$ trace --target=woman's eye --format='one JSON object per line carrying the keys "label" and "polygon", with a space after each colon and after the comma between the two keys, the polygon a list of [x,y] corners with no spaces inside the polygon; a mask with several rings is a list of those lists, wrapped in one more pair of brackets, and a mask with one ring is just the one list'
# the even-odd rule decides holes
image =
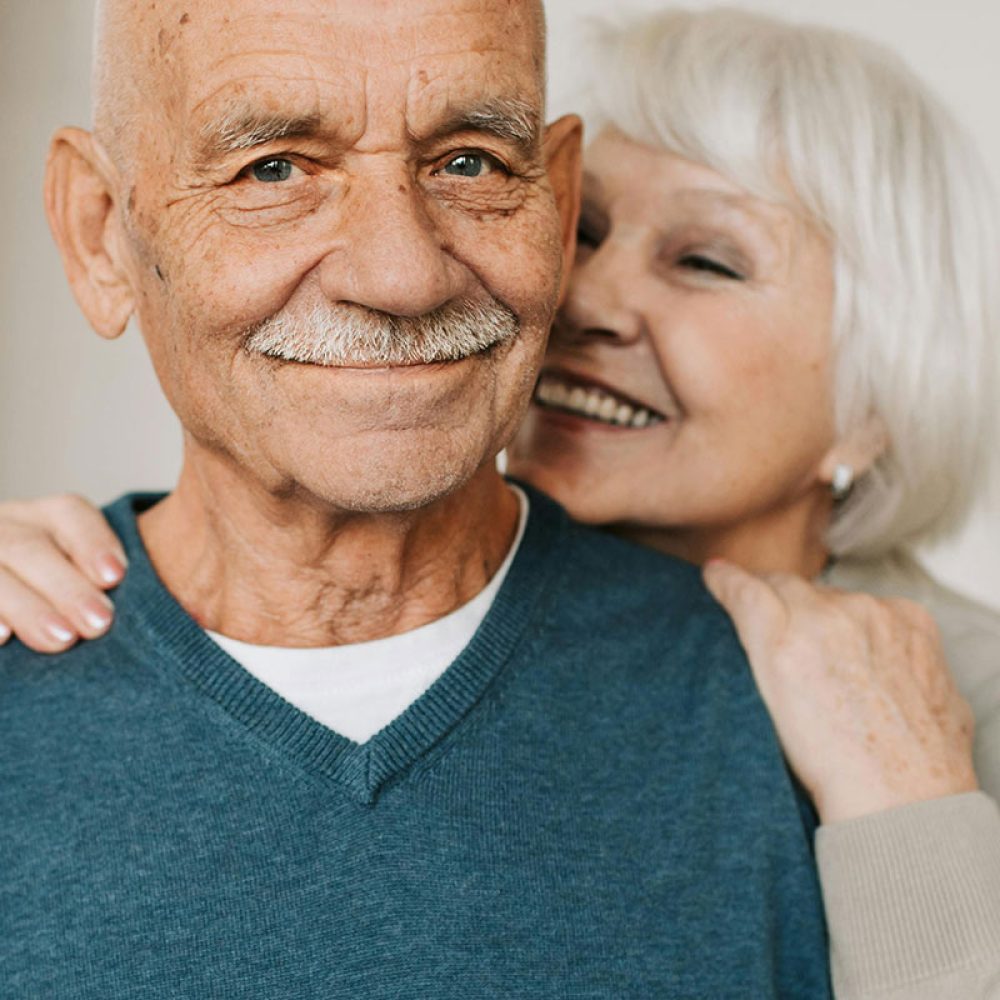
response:
{"label": "woman's eye", "polygon": [[273,158],[253,164],[248,170],[249,175],[259,182],[266,183],[278,183],[286,181],[291,177],[294,167],[290,160],[282,158]]}
{"label": "woman's eye", "polygon": [[443,167],[442,172],[448,175],[473,178],[483,177],[493,172],[498,166],[492,158],[483,154],[469,153],[464,153],[454,157]]}
{"label": "woman's eye", "polygon": [[577,230],[577,239],[578,245],[593,248],[597,248],[600,244],[601,238],[593,226],[581,221]]}
{"label": "woman's eye", "polygon": [[727,266],[712,258],[698,254],[688,254],[680,259],[680,264],[688,269],[715,274],[720,276],[740,281],[744,280],[742,275]]}

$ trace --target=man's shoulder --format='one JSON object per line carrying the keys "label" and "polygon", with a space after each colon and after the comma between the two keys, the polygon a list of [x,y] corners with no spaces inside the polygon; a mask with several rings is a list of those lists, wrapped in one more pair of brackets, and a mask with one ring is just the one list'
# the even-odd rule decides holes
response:
{"label": "man's shoulder", "polygon": [[547,532],[559,536],[546,552],[550,581],[547,598],[535,614],[537,642],[547,657],[572,660],[581,679],[595,675],[603,688],[619,682],[631,688],[636,682],[648,690],[651,681],[662,682],[668,697],[683,675],[698,679],[693,682],[699,689],[714,672],[709,684],[735,679],[740,688],[748,674],[745,657],[728,616],[705,588],[699,568],[597,529],[574,523],[551,500],[532,506]]}
{"label": "man's shoulder", "polygon": [[149,571],[139,557],[141,545],[136,524],[136,515],[162,498],[161,494],[137,494],[124,495],[102,510],[113,529],[123,542],[131,567],[124,583],[111,593],[117,612],[115,621],[110,631],[100,638],[79,642],[64,652],[53,654],[35,652],[15,638],[0,649],[0,687],[8,696],[15,687],[26,690],[41,688],[54,692],[61,683],[77,685],[86,679],[108,677],[115,667],[125,670],[136,657],[137,630],[129,620],[131,606],[141,600],[144,591],[132,595],[139,578],[148,576]]}
{"label": "man's shoulder", "polygon": [[705,587],[698,567],[598,529],[570,521],[560,556],[560,601],[592,612],[594,627],[608,627],[633,620],[640,622],[647,637],[660,634],[676,637],[679,632],[705,627],[731,635],[732,630],[727,616]]}
{"label": "man's shoulder", "polygon": [[51,708],[58,703],[69,701],[75,704],[91,690],[97,699],[105,699],[113,689],[119,689],[129,676],[138,677],[143,671],[143,658],[123,629],[117,623],[110,634],[101,638],[78,643],[64,652],[53,654],[35,652],[15,639],[0,649],[0,717],[6,709],[20,713],[33,702]]}

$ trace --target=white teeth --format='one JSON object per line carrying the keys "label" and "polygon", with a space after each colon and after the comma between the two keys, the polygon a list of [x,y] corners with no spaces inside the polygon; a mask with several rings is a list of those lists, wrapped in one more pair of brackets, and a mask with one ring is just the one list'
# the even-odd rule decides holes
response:
{"label": "white teeth", "polygon": [[536,389],[535,400],[543,405],[588,417],[596,421],[616,426],[640,429],[662,422],[664,417],[643,407],[637,407],[624,401],[601,388],[569,384],[551,375],[543,375]]}

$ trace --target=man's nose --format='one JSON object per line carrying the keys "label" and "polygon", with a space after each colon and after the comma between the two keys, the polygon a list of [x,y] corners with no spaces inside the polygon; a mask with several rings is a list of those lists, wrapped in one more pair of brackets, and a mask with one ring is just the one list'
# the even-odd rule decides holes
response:
{"label": "man's nose", "polygon": [[321,288],[330,301],[356,305],[396,316],[425,315],[467,292],[468,272],[452,254],[422,200],[419,187],[403,168],[354,179],[339,216],[336,245],[320,267]]}
{"label": "man's nose", "polygon": [[640,262],[608,239],[575,266],[568,295],[560,314],[559,331],[563,337],[594,336],[608,338],[623,344],[635,342],[641,335],[643,327],[642,317],[630,292],[635,288]]}

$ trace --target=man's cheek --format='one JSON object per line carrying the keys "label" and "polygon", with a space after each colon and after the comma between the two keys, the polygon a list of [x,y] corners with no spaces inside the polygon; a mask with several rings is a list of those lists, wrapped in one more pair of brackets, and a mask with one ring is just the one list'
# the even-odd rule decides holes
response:
{"label": "man's cheek", "polygon": [[217,330],[222,340],[239,340],[247,329],[279,312],[302,283],[312,266],[312,259],[291,248],[286,252],[259,253],[259,248],[234,240],[213,238],[192,249],[189,259],[179,263],[169,262],[160,282],[159,297],[168,312],[172,314],[169,327],[182,335],[207,323]]}

